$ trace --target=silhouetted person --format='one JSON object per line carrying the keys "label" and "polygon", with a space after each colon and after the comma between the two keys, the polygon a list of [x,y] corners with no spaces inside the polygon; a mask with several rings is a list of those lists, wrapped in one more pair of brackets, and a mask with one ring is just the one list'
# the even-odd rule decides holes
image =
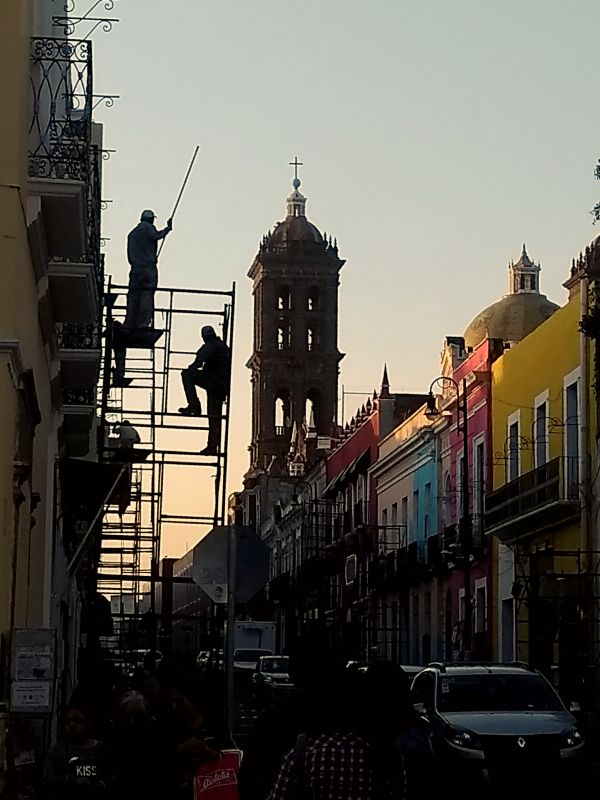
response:
{"label": "silhouetted person", "polygon": [[207,411],[209,419],[209,430],[207,446],[200,455],[217,455],[220,446],[222,405],[228,394],[231,372],[231,350],[216,334],[212,326],[205,326],[200,330],[204,344],[197,352],[195,360],[181,373],[183,385],[188,405],[179,409],[179,413],[186,416],[201,416],[201,405],[196,392],[196,386],[204,388],[207,394]]}
{"label": "silhouetted person", "polygon": [[72,705],[67,709],[64,730],[64,742],[54,745],[49,754],[45,765],[43,781],[46,795],[51,800],[90,800],[108,797],[107,784],[109,776],[104,745],[90,735],[89,717],[85,710],[77,705]]}
{"label": "silhouetted person", "polygon": [[127,243],[127,255],[131,269],[129,279],[126,319],[124,325],[125,329],[131,330],[146,328],[152,324],[154,312],[154,295],[158,282],[157,259],[157,242],[166,237],[172,229],[172,219],[167,220],[167,226],[161,230],[157,230],[154,224],[155,216],[154,211],[146,210],[142,212],[140,223],[129,233]]}

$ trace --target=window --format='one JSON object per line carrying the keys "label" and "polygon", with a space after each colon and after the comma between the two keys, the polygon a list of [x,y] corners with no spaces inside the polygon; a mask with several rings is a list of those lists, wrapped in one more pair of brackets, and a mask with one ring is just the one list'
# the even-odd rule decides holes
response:
{"label": "window", "polygon": [[307,299],[307,311],[314,311],[318,309],[319,305],[319,291],[317,287],[314,286],[310,288],[309,293]]}
{"label": "window", "polygon": [[474,513],[477,517],[478,521],[482,519],[484,511],[485,483],[485,447],[484,440],[481,439],[475,442],[474,449]]}
{"label": "window", "polygon": [[536,400],[535,411],[535,428],[534,433],[535,449],[534,453],[535,459],[535,468],[539,467],[545,464],[548,460],[548,435],[547,424],[548,412],[547,391],[543,400]]}
{"label": "window", "polygon": [[520,413],[518,410],[508,418],[507,439],[506,447],[507,469],[507,479],[509,482],[514,480],[520,475]]}
{"label": "window", "polygon": [[515,629],[514,599],[511,598],[502,600],[502,619],[501,638],[502,660],[507,663],[515,659],[514,635]]}
{"label": "window", "polygon": [[428,707],[433,707],[435,684],[435,679],[433,673],[429,672],[425,672],[417,676],[414,681],[411,689],[412,701],[415,703],[421,703]]}
{"label": "window", "polygon": [[420,511],[419,506],[419,490],[415,490],[413,493],[412,520],[412,530],[411,534],[413,539],[417,538],[418,534],[419,516]]}
{"label": "window", "polygon": [[313,328],[308,328],[306,336],[307,342],[307,349],[309,352],[314,350],[316,342],[315,333]]}
{"label": "window", "polygon": [[387,508],[384,508],[381,513],[381,524],[383,527],[387,526],[388,522],[388,512]]}
{"label": "window", "polygon": [[451,476],[448,470],[445,475],[444,485],[443,506],[444,527],[452,525],[452,491]]}
{"label": "window", "polygon": [[526,276],[522,275],[520,277],[520,288],[521,290],[525,290],[525,277]]}
{"label": "window", "polygon": [[565,445],[566,467],[565,471],[568,496],[577,496],[579,484],[579,440],[580,436],[579,425],[579,383],[577,379],[565,385],[564,396]]}
{"label": "window", "polygon": [[431,483],[426,483],[425,487],[424,508],[424,533],[425,537],[428,537],[430,533],[430,524],[431,502]]}
{"label": "window", "polygon": [[288,286],[282,286],[279,290],[277,300],[277,306],[278,310],[291,310],[291,297],[290,290]]}
{"label": "window", "polygon": [[475,583],[475,633],[484,633],[487,627],[486,621],[487,619],[487,600],[486,579],[484,578]]}
{"label": "window", "polygon": [[397,503],[393,503],[391,509],[391,525],[393,526],[397,526],[398,524],[398,505]]}
{"label": "window", "polygon": [[401,521],[400,523],[406,531],[408,524],[408,497],[406,496],[401,499]]}
{"label": "window", "polygon": [[534,291],[536,290],[536,276],[534,275],[532,275],[530,279],[531,290]]}
{"label": "window", "polygon": [[457,483],[456,490],[456,503],[457,501],[456,516],[457,520],[463,517],[463,494],[465,473],[464,469],[465,465],[464,460],[464,456],[460,455],[457,459],[456,479]]}

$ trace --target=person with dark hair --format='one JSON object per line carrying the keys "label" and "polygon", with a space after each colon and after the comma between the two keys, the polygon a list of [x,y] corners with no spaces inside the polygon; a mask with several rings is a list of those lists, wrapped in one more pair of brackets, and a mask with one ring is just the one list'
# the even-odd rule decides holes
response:
{"label": "person with dark hair", "polygon": [[48,800],[98,800],[108,796],[107,789],[109,774],[106,752],[103,744],[90,735],[90,718],[87,712],[78,705],[72,705],[66,711],[64,727],[64,741],[55,745],[48,755],[43,774],[43,784]]}
{"label": "person with dark hair", "polygon": [[162,800],[169,796],[169,780],[174,766],[168,744],[159,724],[151,715],[147,700],[142,694],[136,691],[129,691],[121,696],[116,708],[108,744],[108,750],[114,775],[114,789],[110,800],[128,800],[138,797],[148,800]]}
{"label": "person with dark hair", "polygon": [[209,430],[207,446],[200,455],[217,455],[220,444],[222,405],[228,394],[231,374],[231,350],[217,335],[213,327],[208,325],[200,329],[204,345],[198,350],[194,361],[180,373],[188,406],[179,408],[179,413],[185,416],[201,416],[201,405],[196,392],[196,386],[203,388],[207,394],[207,411],[209,419]]}
{"label": "person with dark hair", "polygon": [[295,746],[298,737],[302,734],[314,733],[331,727],[331,721],[338,712],[337,694],[334,690],[340,676],[344,679],[343,665],[322,641],[311,636],[303,636],[296,640],[289,654],[289,673],[294,689],[291,693],[263,711],[259,716],[244,752],[244,756],[238,776],[239,789],[242,800],[265,799],[275,781],[286,753]]}
{"label": "person with dark hair", "polygon": [[176,676],[170,683],[167,692],[167,697],[174,723],[175,766],[176,792],[175,797],[179,800],[192,800],[193,779],[198,766],[209,761],[217,761],[222,750],[232,748],[234,745],[224,719],[224,706],[221,695],[213,684],[194,675]]}

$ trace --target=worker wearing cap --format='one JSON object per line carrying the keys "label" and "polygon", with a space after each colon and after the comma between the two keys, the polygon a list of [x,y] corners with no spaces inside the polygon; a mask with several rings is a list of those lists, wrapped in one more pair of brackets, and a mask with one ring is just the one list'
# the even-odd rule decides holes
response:
{"label": "worker wearing cap", "polygon": [[127,243],[127,255],[131,269],[129,279],[129,287],[127,301],[127,309],[124,327],[128,330],[146,328],[152,324],[154,311],[154,294],[158,283],[157,260],[157,242],[167,236],[172,229],[172,219],[167,220],[167,226],[161,230],[157,230],[154,224],[155,216],[154,212],[150,210],[144,210],[141,215],[140,223],[129,233]]}
{"label": "worker wearing cap", "polygon": [[200,330],[204,344],[198,351],[194,361],[181,373],[183,385],[188,405],[179,409],[179,413],[186,416],[201,416],[201,405],[194,387],[198,386],[206,390],[209,422],[209,430],[207,447],[201,451],[201,455],[217,455],[219,451],[221,428],[222,405],[229,392],[231,369],[231,350],[217,335],[212,326],[205,326]]}

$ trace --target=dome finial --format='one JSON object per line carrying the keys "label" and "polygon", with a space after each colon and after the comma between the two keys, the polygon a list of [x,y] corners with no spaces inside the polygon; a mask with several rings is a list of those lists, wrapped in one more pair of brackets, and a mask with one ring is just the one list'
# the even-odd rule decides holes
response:
{"label": "dome finial", "polygon": [[298,167],[303,166],[303,162],[299,161],[296,155],[293,162],[289,162],[289,165],[294,167],[294,177],[292,181],[293,192],[287,197],[287,213],[288,217],[292,216],[296,217],[300,216],[304,217],[305,215],[306,198],[299,192],[301,181],[298,176]]}

